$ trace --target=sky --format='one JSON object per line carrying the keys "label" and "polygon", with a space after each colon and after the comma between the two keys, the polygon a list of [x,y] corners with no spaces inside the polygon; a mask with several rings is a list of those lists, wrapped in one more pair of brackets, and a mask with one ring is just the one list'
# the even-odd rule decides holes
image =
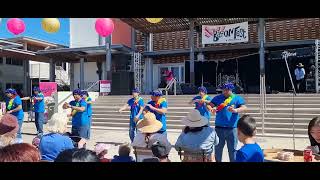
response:
{"label": "sky", "polygon": [[41,24],[42,18],[21,18],[25,23],[26,27],[25,31],[21,34],[17,35],[15,35],[8,31],[6,23],[9,18],[2,18],[1,22],[0,23],[0,38],[10,38],[23,36],[25,37],[29,37],[42,40],[49,42],[67,46],[69,46],[70,42],[69,34],[70,34],[69,18],[58,18],[60,22],[60,29],[58,32],[54,33],[50,33],[50,34],[46,32],[42,29]]}

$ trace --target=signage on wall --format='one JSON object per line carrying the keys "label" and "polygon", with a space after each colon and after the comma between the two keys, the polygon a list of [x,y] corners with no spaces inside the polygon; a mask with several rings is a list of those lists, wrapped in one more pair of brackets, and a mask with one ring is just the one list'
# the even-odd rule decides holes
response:
{"label": "signage on wall", "polygon": [[202,44],[210,44],[231,43],[235,43],[248,42],[249,38],[248,33],[248,22],[244,22],[242,23],[223,25],[213,25],[215,26],[209,25],[203,25],[202,28]]}
{"label": "signage on wall", "polygon": [[111,81],[109,80],[100,80],[100,93],[105,94],[109,94],[111,91]]}
{"label": "signage on wall", "polygon": [[[303,47],[305,48],[289,49],[285,50],[271,51],[268,53],[268,60],[280,60],[285,58],[285,57],[289,59],[294,58],[315,57],[314,56],[314,51],[313,47]],[[289,58],[290,57],[292,58]]]}
{"label": "signage on wall", "polygon": [[57,83],[55,82],[40,82],[39,87],[41,91],[45,97],[49,97],[52,96],[53,93],[57,92]]}

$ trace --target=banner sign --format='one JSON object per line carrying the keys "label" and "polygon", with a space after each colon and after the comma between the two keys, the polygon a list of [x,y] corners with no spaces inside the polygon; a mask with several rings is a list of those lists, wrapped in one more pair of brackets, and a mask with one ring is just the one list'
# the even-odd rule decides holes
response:
{"label": "banner sign", "polygon": [[248,22],[244,22],[242,23],[223,25],[213,25],[215,26],[209,25],[203,25],[202,28],[202,44],[212,44],[229,43],[233,43],[248,42],[249,38],[248,33]]}
{"label": "banner sign", "polygon": [[296,58],[313,57],[314,55],[314,51],[313,47],[303,47],[305,48],[290,49],[284,50],[272,51],[271,50],[267,56],[268,58],[266,59],[271,60],[280,60],[284,58],[284,56],[288,57],[288,60],[294,57]]}
{"label": "banner sign", "polygon": [[47,97],[51,97],[53,93],[57,92],[57,83],[55,82],[40,82],[39,86],[40,90],[46,98]]}
{"label": "banner sign", "polygon": [[100,80],[100,93],[110,93],[111,91],[111,81],[109,80]]}

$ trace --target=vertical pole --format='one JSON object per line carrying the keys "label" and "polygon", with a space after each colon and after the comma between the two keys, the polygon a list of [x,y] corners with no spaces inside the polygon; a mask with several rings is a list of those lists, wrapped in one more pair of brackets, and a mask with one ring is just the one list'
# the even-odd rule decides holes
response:
{"label": "vertical pole", "polygon": [[39,83],[39,87],[40,85],[41,79],[40,81],[41,78],[40,73],[41,69],[40,71],[41,67],[40,66],[41,64],[39,62],[38,66],[39,65],[38,73]]}
{"label": "vertical pole", "polygon": [[265,131],[264,126],[264,122],[265,104],[265,80],[264,82],[265,76],[265,46],[264,48],[265,42],[265,19],[263,18],[259,18],[258,32],[259,40],[259,53],[260,71],[260,108],[262,108],[261,112],[262,114],[262,135],[264,135]]}
{"label": "vertical pole", "polygon": [[80,58],[80,89],[83,90],[84,88],[84,58]]}
{"label": "vertical pole", "polygon": [[75,89],[74,86],[75,88],[74,83],[75,83],[74,80],[74,63],[72,62],[70,62],[70,71],[69,69],[70,75],[70,90],[72,91]]}
{"label": "vertical pole", "polygon": [[50,59],[50,66],[49,71],[50,69],[50,75],[49,73],[50,77],[49,75],[50,82],[55,82],[55,64],[53,60],[54,59]]}
{"label": "vertical pole", "polygon": [[[29,82],[30,78],[29,69],[30,68],[29,65],[29,60],[25,60],[23,61],[24,77],[24,85],[23,87],[24,95],[29,96],[31,92],[29,92]],[[23,45],[23,49],[26,50],[27,50],[27,43],[24,43]]]}
{"label": "vertical pole", "polygon": [[105,69],[105,78],[103,79],[108,80],[112,80],[111,73],[112,75],[111,70],[111,63],[112,59],[110,58],[112,58],[111,53],[111,36],[110,34],[107,38],[106,36],[105,42],[106,40],[106,54]]}
{"label": "vertical pole", "polygon": [[195,80],[194,63],[195,58],[194,55],[194,21],[192,20],[190,20],[189,33],[189,39],[190,55],[190,83],[194,85],[195,84]]}
{"label": "vertical pole", "polygon": [[316,93],[319,93],[319,40],[317,40],[319,39],[315,40],[315,81]]}

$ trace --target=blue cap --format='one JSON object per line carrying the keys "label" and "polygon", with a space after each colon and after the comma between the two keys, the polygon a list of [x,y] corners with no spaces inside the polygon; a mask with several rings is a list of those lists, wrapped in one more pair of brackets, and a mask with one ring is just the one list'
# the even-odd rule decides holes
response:
{"label": "blue cap", "polygon": [[5,91],[6,95],[8,93],[13,94],[17,94],[16,90],[11,88],[10,88]]}
{"label": "blue cap", "polygon": [[162,96],[162,91],[158,90],[155,90],[151,92],[150,95],[155,96]]}
{"label": "blue cap", "polygon": [[206,87],[202,86],[198,88],[199,93],[200,92],[205,92],[203,93],[207,94],[207,90]]}
{"label": "blue cap", "polygon": [[34,86],[33,91],[36,91],[40,92],[40,88],[39,87],[35,87]]}
{"label": "blue cap", "polygon": [[132,93],[140,93],[139,89],[138,88],[134,88],[132,91]]}
{"label": "blue cap", "polygon": [[226,83],[222,86],[222,90],[223,89],[233,90],[234,88],[234,87],[233,83]]}
{"label": "blue cap", "polygon": [[81,96],[85,95],[88,96],[89,96],[88,92],[84,90],[82,91],[81,92]]}
{"label": "blue cap", "polygon": [[73,91],[73,95],[82,95],[82,91],[80,89],[76,89]]}

